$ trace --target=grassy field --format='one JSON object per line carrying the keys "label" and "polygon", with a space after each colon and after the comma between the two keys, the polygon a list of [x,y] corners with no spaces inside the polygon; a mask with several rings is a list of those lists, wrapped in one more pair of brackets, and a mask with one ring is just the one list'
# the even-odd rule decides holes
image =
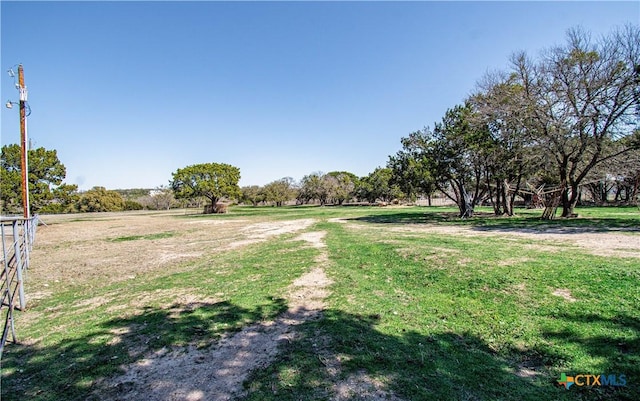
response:
{"label": "grassy field", "polygon": [[[275,320],[289,309],[292,282],[319,264],[332,282],[320,318],[309,319],[292,328],[296,335],[278,343],[278,352],[268,365],[251,371],[235,397],[250,400],[394,399],[401,400],[640,400],[640,211],[636,208],[579,208],[579,219],[539,221],[540,211],[521,210],[515,218],[495,218],[485,209],[474,219],[457,220],[454,208],[299,207],[269,208],[235,207],[226,215],[196,215],[180,213],[144,213],[50,217],[38,233],[27,289],[30,307],[15,320],[20,343],[7,345],[2,362],[2,400],[54,400],[117,399],[117,389],[109,388],[109,380],[150,355],[179,354],[179,350],[211,350],[218,342],[249,326]],[[624,375],[626,386],[573,386],[567,389],[556,384],[562,374]],[[323,232],[322,247],[309,246],[298,236],[304,232]],[[294,229],[265,231],[289,222],[302,222]]]}

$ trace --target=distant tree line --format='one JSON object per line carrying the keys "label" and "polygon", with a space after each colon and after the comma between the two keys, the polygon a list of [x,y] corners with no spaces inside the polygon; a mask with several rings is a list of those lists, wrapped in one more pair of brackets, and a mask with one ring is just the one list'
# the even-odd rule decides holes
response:
{"label": "distant tree line", "polygon": [[373,203],[378,201],[383,202],[390,202],[397,199],[404,199],[406,195],[391,181],[392,171],[388,168],[377,168],[375,171],[364,177],[358,177],[352,173],[344,171],[335,171],[327,173],[314,172],[305,176],[298,183],[289,177],[284,178],[274,181],[263,186],[246,186],[241,188],[241,202],[255,206],[264,205],[282,206],[287,203],[294,203],[298,205],[317,204],[322,206],[327,205],[341,205],[351,202],[360,202]]}
{"label": "distant tree line", "polygon": [[392,170],[388,168],[378,168],[368,176],[358,177],[352,173],[344,171],[335,171],[327,173],[315,172],[305,176],[298,183],[292,177],[285,177],[261,186],[254,185],[240,188],[238,184],[240,173],[238,168],[227,164],[217,163],[206,163],[185,167],[176,171],[171,182],[176,198],[185,200],[206,199],[205,212],[219,212],[218,208],[226,208],[227,203],[238,202],[253,206],[264,205],[282,206],[289,203],[299,204],[341,205],[347,202],[356,201],[360,202],[393,201],[391,200],[405,197],[398,185],[392,183]]}

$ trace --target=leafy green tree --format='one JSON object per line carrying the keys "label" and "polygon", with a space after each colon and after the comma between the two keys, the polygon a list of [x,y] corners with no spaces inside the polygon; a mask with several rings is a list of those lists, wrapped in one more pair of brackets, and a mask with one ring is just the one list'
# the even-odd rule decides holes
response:
{"label": "leafy green tree", "polygon": [[246,186],[241,188],[241,201],[244,203],[249,203],[255,206],[262,202],[266,200],[264,189],[256,185]]}
{"label": "leafy green tree", "polygon": [[[45,206],[56,201],[56,196],[69,197],[78,187],[61,184],[67,174],[65,167],[58,158],[56,150],[49,150],[42,148],[28,150],[28,162],[29,172],[28,176],[30,209],[32,213],[38,212]],[[21,210],[22,201],[21,148],[16,144],[2,146],[0,162],[0,197],[2,201],[3,209],[14,212]]]}
{"label": "leafy green tree", "polygon": [[403,150],[397,152],[395,156],[390,156],[387,167],[392,169],[391,184],[398,186],[403,193],[410,199],[414,200],[418,196],[423,195],[427,197],[429,206],[431,206],[431,198],[436,189],[434,180],[430,170],[431,163],[423,153],[421,153],[419,148],[413,147],[410,138],[402,138]]}
{"label": "leafy green tree", "polygon": [[279,180],[274,181],[264,186],[265,200],[269,202],[273,202],[275,206],[279,207],[288,201],[296,198],[297,192],[294,183],[293,179],[290,177],[286,177]]}
{"label": "leafy green tree", "polygon": [[241,192],[238,183],[240,179],[240,169],[231,165],[222,163],[205,163],[188,166],[177,170],[173,175],[171,186],[177,199],[183,198],[188,199],[199,197],[206,197],[210,202],[210,210],[215,213],[217,210],[217,203],[224,198],[235,199],[240,198]]}
{"label": "leafy green tree", "polygon": [[301,181],[297,199],[299,203],[306,204],[315,199],[319,201],[321,205],[325,204],[327,197],[327,191],[323,181],[324,174],[321,172],[314,172],[303,177]]}
{"label": "leafy green tree", "polygon": [[524,104],[524,89],[513,75],[509,76],[498,73],[486,75],[483,82],[479,84],[479,91],[471,97],[470,102],[473,107],[472,123],[480,130],[487,130],[489,136],[479,150],[479,156],[485,163],[484,173],[487,191],[496,215],[513,215],[516,196],[525,182],[534,172],[542,167],[539,147],[533,139],[532,122],[528,111]]}
{"label": "leafy green tree", "polygon": [[130,200],[125,200],[124,203],[124,210],[130,211],[135,210],[143,210],[144,206],[140,203],[136,201]]}
{"label": "leafy green tree", "polygon": [[0,173],[0,198],[2,201],[2,211],[15,212],[21,210],[22,198],[20,160],[20,149],[18,146],[18,153],[17,157],[14,156],[13,147],[18,145],[2,146],[2,154],[0,162],[2,166]]}
{"label": "leafy green tree", "polygon": [[142,188],[133,188],[129,189],[115,189],[114,191],[118,192],[125,200],[132,200],[136,201],[149,195],[151,190]]}
{"label": "leafy green tree", "polygon": [[433,179],[434,186],[457,204],[461,217],[472,217],[475,207],[484,196],[486,189],[483,179],[485,164],[480,150],[489,145],[489,135],[487,129],[479,129],[471,123],[472,107],[468,104],[456,106],[448,110],[440,123],[436,123],[433,130],[426,128],[421,131],[414,132],[402,140],[404,148],[415,157],[426,163]]}
{"label": "leafy green tree", "polygon": [[404,195],[398,186],[391,184],[392,170],[389,168],[383,168],[379,167],[367,176],[360,179],[359,184],[355,191],[356,195],[359,199],[366,199],[367,201],[372,203],[377,201],[378,199],[384,202],[389,202],[397,198],[402,198]]}
{"label": "leafy green tree", "polygon": [[326,183],[326,186],[328,190],[328,194],[331,201],[334,204],[342,205],[345,201],[352,199],[354,197],[355,189],[359,180],[355,174],[344,171],[334,171],[328,173],[323,177]]}
{"label": "leafy green tree", "polygon": [[106,190],[104,187],[96,186],[82,194],[79,203],[79,210],[82,212],[104,212],[121,211],[125,209],[125,202],[121,195],[118,192],[110,190]]}
{"label": "leafy green tree", "polygon": [[78,211],[80,196],[77,185],[73,184],[65,184],[63,183],[53,189],[53,200],[44,206],[38,211],[41,213],[49,213],[53,214],[68,213],[74,213]]}

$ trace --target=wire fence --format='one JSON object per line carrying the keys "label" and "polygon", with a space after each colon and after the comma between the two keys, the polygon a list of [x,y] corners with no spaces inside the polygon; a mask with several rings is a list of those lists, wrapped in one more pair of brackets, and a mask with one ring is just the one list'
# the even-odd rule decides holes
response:
{"label": "wire fence", "polygon": [[1,359],[5,344],[11,334],[11,341],[16,341],[13,313],[15,309],[26,310],[26,299],[24,289],[24,282],[29,264],[29,256],[34,242],[38,217],[34,216],[30,218],[12,217],[0,217],[0,221],[2,245],[2,271],[0,271],[0,295],[1,299],[0,310],[0,321],[4,322],[0,347],[0,359]]}

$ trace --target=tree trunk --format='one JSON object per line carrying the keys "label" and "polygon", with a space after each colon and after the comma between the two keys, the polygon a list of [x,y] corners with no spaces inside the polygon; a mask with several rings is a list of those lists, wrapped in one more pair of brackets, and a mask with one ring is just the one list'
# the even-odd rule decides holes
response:
{"label": "tree trunk", "polygon": [[511,209],[510,208],[508,191],[508,184],[505,179],[505,181],[502,187],[502,209],[503,215],[507,215],[511,216],[513,214]]}
{"label": "tree trunk", "polygon": [[472,218],[474,210],[472,200],[470,195],[466,191],[463,184],[459,184],[459,189],[460,197],[459,195],[458,205],[460,213],[460,218]]}
{"label": "tree trunk", "polygon": [[567,188],[562,191],[562,203],[563,211],[561,217],[567,218],[571,217],[575,217],[574,214],[574,209],[576,205],[578,197],[578,187],[576,184],[572,184],[570,188]]}
{"label": "tree trunk", "polygon": [[637,205],[637,194],[638,190],[640,187],[640,180],[636,179],[634,183],[631,187],[631,189],[629,197],[629,201],[631,205]]}
{"label": "tree trunk", "polygon": [[499,183],[497,179],[496,181],[497,186],[496,184],[495,196],[493,191],[491,188],[491,183],[487,173],[487,186],[489,194],[489,198],[491,202],[494,212],[496,216],[500,215],[500,200]]}
{"label": "tree trunk", "polygon": [[606,185],[606,181],[602,181],[598,183],[600,184],[599,205],[601,206],[607,203],[608,199],[608,190]]}
{"label": "tree trunk", "polygon": [[519,175],[516,182],[516,186],[514,191],[510,194],[509,199],[508,206],[509,208],[508,213],[509,217],[514,215],[514,206],[516,197],[518,194],[521,185],[522,179],[522,175]]}
{"label": "tree trunk", "polygon": [[210,198],[211,202],[211,203],[205,206],[203,214],[209,214],[216,213],[216,204],[218,200],[218,198]]}
{"label": "tree trunk", "polygon": [[621,186],[617,186],[616,189],[616,191],[614,199],[614,203],[619,201],[621,198]]}

